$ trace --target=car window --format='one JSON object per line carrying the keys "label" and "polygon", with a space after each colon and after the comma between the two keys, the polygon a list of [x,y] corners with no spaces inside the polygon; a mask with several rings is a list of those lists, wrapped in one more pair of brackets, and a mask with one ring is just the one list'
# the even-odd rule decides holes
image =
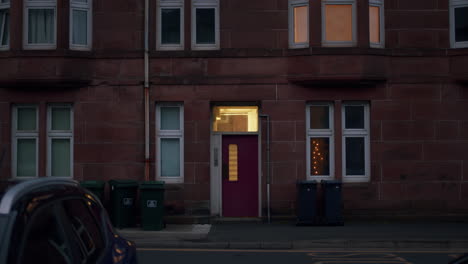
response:
{"label": "car window", "polygon": [[91,205],[80,199],[71,199],[63,201],[65,214],[71,225],[73,232],[76,237],[75,243],[78,243],[79,253],[83,263],[95,263],[102,254],[105,244],[102,231],[99,224],[99,220],[93,215],[89,207]]}
{"label": "car window", "polygon": [[38,209],[29,222],[26,228],[25,238],[22,244],[23,244],[22,250],[20,253],[20,264],[33,263],[43,263],[72,264],[72,256],[71,251],[67,244],[63,230],[58,220],[56,207],[53,205],[49,205]]}

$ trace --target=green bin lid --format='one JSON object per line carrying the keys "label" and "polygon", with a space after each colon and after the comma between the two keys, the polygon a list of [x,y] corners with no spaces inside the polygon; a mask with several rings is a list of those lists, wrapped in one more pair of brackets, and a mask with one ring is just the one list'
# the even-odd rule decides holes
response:
{"label": "green bin lid", "polygon": [[105,185],[105,181],[94,180],[90,180],[88,181],[81,181],[80,184],[82,187],[89,188],[103,188]]}
{"label": "green bin lid", "polygon": [[164,186],[165,182],[163,181],[146,181],[148,182],[144,182],[140,183],[140,189],[164,189]]}
{"label": "green bin lid", "polygon": [[138,186],[138,182],[135,180],[110,180],[109,183],[111,186],[118,187],[136,187]]}

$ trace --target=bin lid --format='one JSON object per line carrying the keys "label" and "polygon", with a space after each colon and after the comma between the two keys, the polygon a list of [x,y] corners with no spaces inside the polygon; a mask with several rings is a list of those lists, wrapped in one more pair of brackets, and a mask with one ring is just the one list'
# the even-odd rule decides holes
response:
{"label": "bin lid", "polygon": [[315,180],[303,180],[301,181],[297,181],[297,183],[295,184],[300,185],[313,185],[317,184],[317,181]]}
{"label": "bin lid", "polygon": [[321,183],[323,185],[341,185],[342,183],[341,181],[335,180],[322,180]]}
{"label": "bin lid", "polygon": [[87,181],[81,181],[80,184],[82,187],[89,188],[103,188],[105,185],[105,181],[93,180],[89,180]]}
{"label": "bin lid", "polygon": [[148,181],[140,183],[140,189],[164,189],[164,186],[165,182],[163,181]]}
{"label": "bin lid", "polygon": [[118,187],[136,187],[138,186],[138,182],[135,180],[110,180],[109,183],[111,186]]}

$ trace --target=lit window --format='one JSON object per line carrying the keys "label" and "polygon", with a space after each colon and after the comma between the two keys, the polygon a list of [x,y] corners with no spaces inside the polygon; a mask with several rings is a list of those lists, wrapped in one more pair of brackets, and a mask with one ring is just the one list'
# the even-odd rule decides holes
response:
{"label": "lit window", "polygon": [[71,105],[65,104],[54,104],[48,106],[48,132],[47,136],[48,140],[47,147],[48,152],[47,176],[66,177],[73,177],[73,110]]}
{"label": "lit window", "polygon": [[197,50],[208,50],[219,49],[219,0],[192,0],[192,49]]}
{"label": "lit window", "polygon": [[383,18],[384,14],[383,9],[384,11],[384,4],[383,0],[369,0],[369,28],[370,46],[376,48],[383,48],[384,44],[384,38],[385,34],[384,27],[384,20]]}
{"label": "lit window", "polygon": [[157,126],[156,130],[157,136],[157,155],[157,162],[156,166],[158,179],[171,183],[179,183],[183,182],[184,168],[183,166],[184,162],[183,113],[183,105],[176,103],[159,103],[156,108],[156,122]]}
{"label": "lit window", "polygon": [[91,48],[92,30],[92,0],[70,0],[70,48],[80,50],[88,50]]}
{"label": "lit window", "polygon": [[369,105],[366,103],[344,103],[342,107],[343,131],[342,139],[343,149],[343,181],[354,182],[362,182],[369,181],[370,177],[370,159],[369,126]]}
{"label": "lit window", "polygon": [[355,0],[324,0],[322,3],[322,44],[325,46],[352,46],[356,45],[356,5]]}
{"label": "lit window", "polygon": [[450,0],[450,39],[452,48],[463,48],[468,47],[468,0]]}
{"label": "lit window", "polygon": [[157,50],[184,50],[184,1],[180,0],[159,0],[157,10]]}
{"label": "lit window", "polygon": [[300,0],[289,0],[289,44],[290,48],[303,48],[308,47],[309,43],[309,23],[308,14],[309,12],[308,1]]}
{"label": "lit window", "polygon": [[24,177],[38,177],[38,141],[39,137],[38,120],[38,109],[36,105],[18,105],[13,108],[13,112],[12,143],[13,147],[12,164],[12,173],[13,177],[23,178]]}
{"label": "lit window", "polygon": [[213,132],[258,132],[258,107],[254,106],[217,106],[213,108]]}
{"label": "lit window", "polygon": [[25,21],[24,26],[25,33],[24,42],[24,49],[54,49],[56,46],[56,0],[24,0],[25,6],[25,13],[24,17]]}
{"label": "lit window", "polygon": [[9,45],[9,35],[10,27],[9,29],[10,21],[10,0],[0,0],[0,50],[3,50],[8,49]]}
{"label": "lit window", "polygon": [[333,114],[333,104],[329,103],[322,103],[318,102],[316,103],[308,104],[306,108],[307,122],[307,126],[306,130],[307,134],[307,175],[308,179],[333,179],[334,175],[334,137]]}

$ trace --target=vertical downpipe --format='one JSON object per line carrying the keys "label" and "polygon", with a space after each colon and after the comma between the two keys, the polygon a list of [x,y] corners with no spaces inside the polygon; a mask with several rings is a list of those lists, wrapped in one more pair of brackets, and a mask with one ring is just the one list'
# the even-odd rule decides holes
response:
{"label": "vertical downpipe", "polygon": [[144,74],[144,113],[145,145],[145,181],[149,181],[150,177],[149,178],[150,170],[150,154],[149,147],[150,143],[149,132],[149,36],[148,38],[149,32],[149,0],[145,0],[144,13]]}
{"label": "vertical downpipe", "polygon": [[267,134],[266,138],[267,144],[267,176],[266,180],[267,188],[267,215],[268,223],[271,223],[271,215],[270,211],[271,205],[270,206],[271,201],[270,194],[270,167],[271,169],[270,162],[270,119],[269,115],[268,115],[263,114],[259,116],[262,117],[266,118],[267,122]]}

